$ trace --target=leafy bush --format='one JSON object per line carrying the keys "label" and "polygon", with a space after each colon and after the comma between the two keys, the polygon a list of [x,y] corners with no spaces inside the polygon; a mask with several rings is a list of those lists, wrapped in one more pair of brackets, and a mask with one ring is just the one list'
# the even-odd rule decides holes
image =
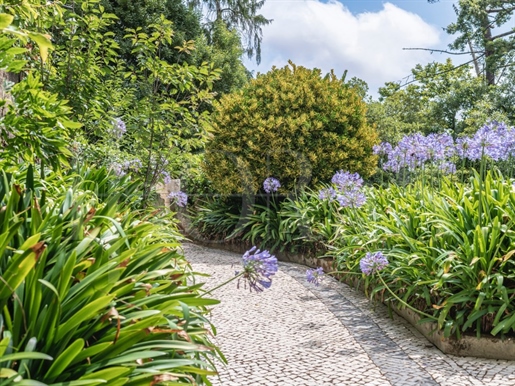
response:
{"label": "leafy bush", "polygon": [[365,105],[356,91],[342,80],[337,79],[332,73],[322,78],[320,70],[311,70],[291,64],[281,69],[274,68],[269,73],[259,76],[238,92],[224,96],[216,107],[213,116],[214,137],[206,147],[205,170],[215,189],[222,193],[257,192],[264,179],[271,176],[277,177],[286,191],[298,190],[308,184],[313,185],[320,181],[328,180],[335,171],[342,168],[368,175],[373,173],[377,157],[371,153],[377,138],[375,130],[367,124],[365,116]]}
{"label": "leafy bush", "polygon": [[[98,385],[106,382],[111,385],[176,384],[209,383],[206,376],[215,373],[211,361],[221,353],[209,342],[204,306],[216,304],[216,300],[201,297],[194,277],[180,251],[180,236],[173,221],[166,216],[133,211],[127,203],[135,200],[130,195],[138,190],[140,182],[106,176],[105,170],[70,175],[63,178],[50,176],[44,181],[34,180],[31,167],[23,173],[9,176],[4,173],[0,181],[0,255],[0,307],[3,311],[0,321],[0,377],[5,385],[38,384]],[[40,381],[31,384],[20,379]]]}
{"label": "leafy bush", "polygon": [[[359,261],[367,252],[382,251],[388,256],[390,263],[382,275],[388,285],[400,298],[424,312],[434,315],[446,335],[472,331],[476,333],[506,334],[515,332],[514,304],[511,300],[515,293],[515,279],[512,259],[515,242],[514,224],[515,214],[515,193],[511,185],[500,176],[489,173],[483,181],[477,173],[468,184],[444,183],[440,192],[426,189],[419,183],[401,188],[394,185],[387,189],[371,190],[368,205],[359,211],[357,220],[350,226],[342,225],[329,244],[334,248],[332,255],[336,258],[341,271],[359,272]],[[368,277],[367,282],[375,292],[383,291],[384,286]],[[350,223],[347,215],[342,218],[342,223]],[[482,211],[477,210],[482,201]]]}

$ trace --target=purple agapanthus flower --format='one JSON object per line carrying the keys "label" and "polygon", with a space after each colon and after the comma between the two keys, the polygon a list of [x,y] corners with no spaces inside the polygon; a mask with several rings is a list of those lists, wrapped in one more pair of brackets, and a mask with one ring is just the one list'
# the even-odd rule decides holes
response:
{"label": "purple agapanthus flower", "polygon": [[363,184],[363,180],[358,173],[352,173],[341,170],[334,174],[331,180],[332,183],[337,186],[340,191],[346,190],[350,188],[360,188]]}
{"label": "purple agapanthus flower", "polygon": [[264,180],[263,184],[263,188],[266,193],[272,193],[277,191],[281,186],[280,182],[277,178],[269,177]]}
{"label": "purple agapanthus flower", "polygon": [[341,170],[334,174],[331,181],[334,185],[334,187],[325,188],[319,191],[319,199],[324,200],[335,200],[339,202],[340,206],[358,208],[362,206],[366,201],[366,196],[362,190],[363,180],[358,173],[345,172]]}
{"label": "purple agapanthus flower", "polygon": [[113,126],[112,133],[115,138],[120,139],[126,132],[126,126],[122,119],[120,118],[115,118],[113,124]]}
{"label": "purple agapanthus flower", "polygon": [[141,160],[136,158],[136,159],[129,160],[124,162],[123,165],[124,169],[126,170],[139,171],[143,166]]}
{"label": "purple agapanthus flower", "polygon": [[[387,154],[387,160],[383,165],[383,169],[397,173],[403,169],[407,169],[411,171],[424,165],[429,162],[436,163],[445,161],[456,155],[456,149],[452,135],[445,133],[435,133],[425,136],[419,133],[414,133],[403,137],[393,149],[390,144],[383,146],[383,144],[376,148],[376,153]],[[388,151],[383,151],[383,147]]]}
{"label": "purple agapanthus flower", "polygon": [[324,276],[324,272],[322,267],[319,267],[315,269],[308,269],[306,272],[306,280],[310,283],[314,284],[315,286],[319,285]]}
{"label": "purple agapanthus flower", "polygon": [[438,166],[439,170],[444,174],[452,174],[456,173],[456,166],[455,164],[451,162],[445,161],[446,162],[441,162]]}
{"label": "purple agapanthus flower", "polygon": [[269,253],[267,250],[261,251],[254,246],[242,256],[243,272],[241,278],[248,284],[251,291],[254,290],[260,292],[270,287],[272,283],[272,277],[278,270],[278,265],[277,258]]}
{"label": "purple agapanthus flower", "polygon": [[187,194],[181,191],[176,191],[178,192],[171,192],[168,196],[169,199],[178,206],[181,207],[186,207],[188,198]]}
{"label": "purple agapanthus flower", "polygon": [[110,169],[114,172],[116,176],[121,177],[125,175],[126,175],[126,170],[125,172],[124,167],[122,164],[115,162],[113,164],[112,162]]}
{"label": "purple agapanthus flower", "polygon": [[366,201],[366,195],[358,189],[350,189],[336,196],[336,200],[339,202],[340,206],[345,207],[358,208],[364,205]]}
{"label": "purple agapanthus flower", "polygon": [[384,156],[390,154],[393,148],[391,144],[388,142],[382,142],[381,144],[373,146],[373,153],[380,156]]}
{"label": "purple agapanthus flower", "polygon": [[360,261],[360,268],[362,272],[366,275],[371,275],[383,269],[388,265],[388,261],[386,257],[380,252],[373,253],[367,253]]}
{"label": "purple agapanthus flower", "polygon": [[164,184],[166,184],[166,185],[171,183],[172,181],[172,179],[168,172],[164,171],[163,170],[162,174],[164,177]]}
{"label": "purple agapanthus flower", "polygon": [[466,146],[466,150],[462,152],[467,159],[474,160],[479,160],[484,156],[485,156],[495,161],[506,160],[508,157],[513,156],[515,147],[515,128],[509,128],[503,123],[493,121],[481,127],[471,138],[461,139],[462,147]]}
{"label": "purple agapanthus flower", "polygon": [[335,189],[332,187],[328,187],[330,188],[321,189],[319,192],[319,199],[322,200],[331,200],[336,198],[337,197],[337,193]]}

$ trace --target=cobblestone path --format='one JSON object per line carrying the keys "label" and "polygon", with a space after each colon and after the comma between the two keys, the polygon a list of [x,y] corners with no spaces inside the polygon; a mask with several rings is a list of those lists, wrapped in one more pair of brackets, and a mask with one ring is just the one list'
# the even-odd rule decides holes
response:
{"label": "cobblestone path", "polygon": [[[405,321],[395,316],[394,320],[389,319],[386,307],[376,303],[374,308],[364,295],[328,277],[318,288],[305,282],[305,267],[281,262],[271,288],[261,293],[252,293],[231,283],[213,294],[223,302],[214,308],[210,319],[218,329],[216,341],[229,361],[229,365],[219,367],[220,376],[213,379],[214,385],[233,386],[262,386],[389,385],[395,386],[414,385],[458,385],[515,386],[515,362],[450,356],[442,353]],[[230,278],[239,267],[241,255],[187,244],[184,247],[186,256],[195,270],[211,274],[204,288],[210,288]]]}

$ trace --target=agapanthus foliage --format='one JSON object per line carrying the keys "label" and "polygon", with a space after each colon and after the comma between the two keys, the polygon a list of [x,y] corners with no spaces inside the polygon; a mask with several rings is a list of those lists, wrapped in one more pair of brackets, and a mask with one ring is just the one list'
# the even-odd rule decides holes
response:
{"label": "agapanthus foliage", "polygon": [[255,245],[242,256],[243,271],[235,274],[241,275],[241,279],[247,284],[248,283],[250,290],[255,290],[256,292],[260,292],[270,287],[272,283],[272,277],[278,270],[278,265],[277,258],[269,253],[267,250],[260,251]]}
{"label": "agapanthus foliage", "polygon": [[181,191],[176,191],[178,192],[171,192],[168,196],[169,199],[179,207],[186,207],[188,199],[188,195],[185,193]]}
{"label": "agapanthus foliage", "polygon": [[270,193],[276,192],[281,186],[280,182],[277,178],[269,177],[264,180],[263,184],[263,188],[265,192],[269,194]]}
{"label": "agapanthus foliage", "polygon": [[314,284],[315,286],[319,285],[324,276],[324,271],[322,267],[319,267],[315,269],[308,269],[306,272],[306,280],[310,283]]}
{"label": "agapanthus foliage", "polygon": [[360,261],[360,268],[362,272],[366,275],[372,275],[377,272],[385,268],[389,263],[386,257],[380,252],[370,253],[369,251]]}

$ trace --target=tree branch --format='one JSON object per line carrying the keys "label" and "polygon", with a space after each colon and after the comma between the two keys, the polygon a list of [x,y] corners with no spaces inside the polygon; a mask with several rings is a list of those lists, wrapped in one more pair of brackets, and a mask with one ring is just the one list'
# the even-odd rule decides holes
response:
{"label": "tree branch", "polygon": [[440,53],[444,53],[454,55],[462,55],[471,54],[474,52],[455,52],[444,50],[435,49],[423,48],[403,48],[403,50],[415,50],[430,51],[431,53],[435,52]]}
{"label": "tree branch", "polygon": [[511,30],[513,31],[509,31],[495,36],[491,37],[491,41],[492,41],[499,38],[511,35],[515,33],[515,31]]}
{"label": "tree branch", "polygon": [[[432,75],[433,77],[444,74],[450,72],[451,72],[457,69],[470,64],[470,63],[474,62],[474,59],[471,60],[461,64],[454,67],[453,68],[438,72]],[[400,85],[400,87],[404,87],[410,84],[414,83],[418,81],[417,79],[413,79],[413,80],[405,82],[404,84]],[[476,60],[484,56],[484,53],[475,58],[477,59]]]}

